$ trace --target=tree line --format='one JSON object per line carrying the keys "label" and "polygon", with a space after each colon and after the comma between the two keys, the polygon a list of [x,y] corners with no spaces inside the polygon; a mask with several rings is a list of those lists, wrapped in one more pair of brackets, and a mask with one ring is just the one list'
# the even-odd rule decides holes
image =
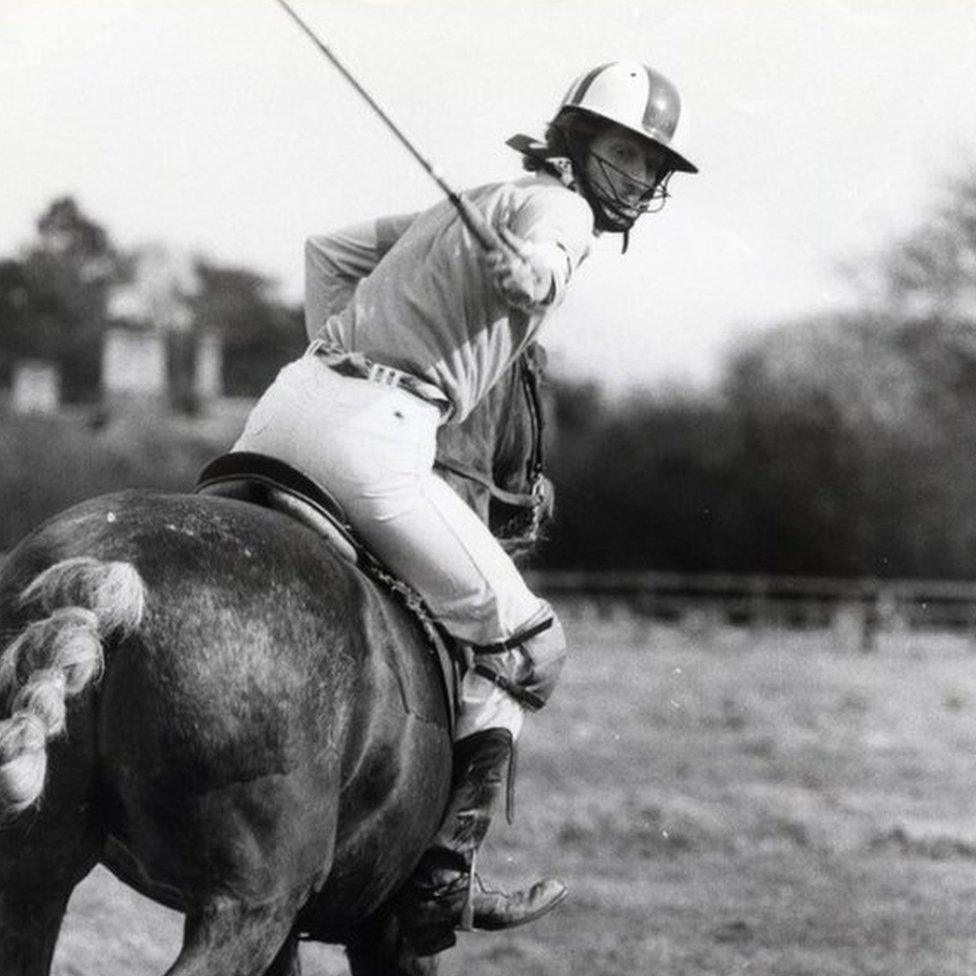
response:
{"label": "tree line", "polygon": [[[644,391],[612,402],[596,382],[575,383],[549,378],[548,466],[557,490],[557,519],[535,562],[548,567],[805,574],[851,576],[971,578],[976,571],[976,167],[966,166],[945,181],[941,197],[912,230],[858,267],[862,299],[847,311],[807,316],[758,329],[729,354],[716,387],[703,392]],[[138,255],[124,252],[70,197],[54,201],[37,222],[37,237],[16,256],[0,261],[0,380],[16,356],[46,357],[61,364],[68,396],[85,400],[98,387],[98,336],[109,322],[145,328],[131,308],[114,308],[110,297],[120,284],[136,282]],[[173,341],[202,330],[218,331],[225,343],[225,390],[233,395],[256,396],[305,343],[300,310],[278,300],[273,282],[258,273],[198,258],[193,265],[193,289],[178,297],[186,313]]]}
{"label": "tree line", "polygon": [[976,166],[967,165],[944,182],[939,199],[911,230],[857,266],[857,308],[782,322],[742,341],[725,363],[718,388],[702,395],[639,396],[613,409],[596,409],[597,390],[556,391],[559,447],[552,464],[562,514],[542,558],[546,565],[695,571],[895,577],[976,578]]}
{"label": "tree line", "polygon": [[201,256],[191,260],[188,274],[176,274],[175,260],[159,245],[128,250],[118,247],[105,228],[83,210],[71,196],[53,200],[36,222],[36,236],[16,256],[0,259],[0,382],[8,382],[16,359],[39,358],[59,366],[66,402],[93,401],[99,396],[102,334],[111,326],[136,330],[163,329],[169,348],[170,386],[178,396],[188,388],[189,352],[194,337],[206,332],[219,334],[224,348],[223,389],[230,396],[251,396],[265,387],[282,364],[302,351],[304,336],[301,308],[280,301],[272,279],[248,269],[222,264]]}

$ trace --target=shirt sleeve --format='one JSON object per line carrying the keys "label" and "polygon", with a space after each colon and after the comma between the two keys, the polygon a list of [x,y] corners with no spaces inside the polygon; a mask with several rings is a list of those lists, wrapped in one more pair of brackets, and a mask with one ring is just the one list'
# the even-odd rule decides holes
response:
{"label": "shirt sleeve", "polygon": [[353,296],[359,281],[368,276],[380,261],[408,228],[416,214],[383,217],[373,221],[344,228],[329,234],[309,237],[305,244],[305,306],[306,330],[310,340],[321,335],[327,320],[345,308]]}
{"label": "shirt sleeve", "polygon": [[576,269],[589,253],[593,239],[593,218],[589,206],[582,197],[561,186],[540,188],[526,197],[510,216],[508,225],[514,233],[535,245],[536,253],[544,258],[552,273],[553,288],[547,305],[557,306],[564,297],[568,284]]}

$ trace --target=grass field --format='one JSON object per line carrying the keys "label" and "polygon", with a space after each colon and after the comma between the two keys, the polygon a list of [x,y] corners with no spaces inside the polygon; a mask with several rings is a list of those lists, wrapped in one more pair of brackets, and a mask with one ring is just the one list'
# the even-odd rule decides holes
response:
{"label": "grass field", "polygon": [[[530,879],[539,871],[559,876],[571,886],[571,899],[553,915],[526,929],[492,935],[467,935],[443,958],[442,973],[478,976],[706,976],[972,976],[976,971],[976,645],[962,637],[918,634],[882,637],[875,654],[861,655],[841,635],[657,626],[624,615],[603,620],[570,606],[563,609],[575,652],[553,704],[527,724],[521,757],[517,825],[494,827],[481,865],[501,883]],[[163,972],[178,951],[180,918],[131,894],[103,872],[95,872],[75,893],[55,962],[58,976],[154,976]],[[346,973],[340,950],[309,945],[302,950],[306,976]]]}

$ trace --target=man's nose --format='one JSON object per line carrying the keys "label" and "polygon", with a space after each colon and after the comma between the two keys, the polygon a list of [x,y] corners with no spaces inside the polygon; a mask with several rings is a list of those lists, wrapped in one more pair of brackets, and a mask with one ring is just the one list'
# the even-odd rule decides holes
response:
{"label": "man's nose", "polygon": [[638,178],[625,175],[621,188],[621,195],[629,202],[636,203],[647,189],[647,185],[641,182]]}

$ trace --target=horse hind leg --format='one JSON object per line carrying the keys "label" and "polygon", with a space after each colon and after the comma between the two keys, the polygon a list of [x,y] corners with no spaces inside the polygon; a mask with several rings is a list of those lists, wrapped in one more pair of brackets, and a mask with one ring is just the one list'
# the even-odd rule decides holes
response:
{"label": "horse hind leg", "polygon": [[54,772],[42,806],[0,826],[0,975],[5,976],[48,976],[55,946],[68,900],[75,885],[90,871],[99,858],[103,835],[90,802],[91,756],[85,721],[77,724],[78,741],[62,739],[51,749]]}
{"label": "horse hind leg", "polygon": [[269,967],[262,976],[302,976],[302,971],[299,953],[299,939],[293,932],[288,937]]}
{"label": "horse hind leg", "polygon": [[5,976],[49,976],[52,958],[71,889],[46,893],[42,895],[0,892],[0,972]]}
{"label": "horse hind leg", "polygon": [[91,800],[93,737],[87,716],[79,716],[73,728],[76,738],[58,740],[51,746],[51,774],[43,804],[32,811],[1,822],[0,831],[0,975],[5,976],[47,976],[67,902],[75,885],[89,872],[99,858],[104,837]]}
{"label": "horse hind leg", "polygon": [[256,905],[226,898],[214,899],[186,916],[182,951],[173,965],[163,976],[263,976],[267,973],[295,976],[300,972],[297,961],[297,948],[290,934],[301,899],[292,893],[274,900]]}
{"label": "horse hind leg", "polygon": [[0,975],[5,976],[48,976],[55,947],[68,901],[75,886],[97,862],[101,843],[101,832],[91,817],[78,810],[78,796],[58,782],[50,792],[49,801],[30,821],[5,826],[0,832]]}
{"label": "horse hind leg", "polygon": [[135,628],[142,609],[142,585],[130,566],[86,560],[66,560],[41,573],[18,597],[23,605],[39,603],[46,615],[30,624],[0,652],[0,943],[0,973],[4,976],[47,976],[65,909],[73,888],[99,859],[103,836],[93,802],[95,750],[94,707],[84,693],[97,677],[104,663],[102,637]]}

